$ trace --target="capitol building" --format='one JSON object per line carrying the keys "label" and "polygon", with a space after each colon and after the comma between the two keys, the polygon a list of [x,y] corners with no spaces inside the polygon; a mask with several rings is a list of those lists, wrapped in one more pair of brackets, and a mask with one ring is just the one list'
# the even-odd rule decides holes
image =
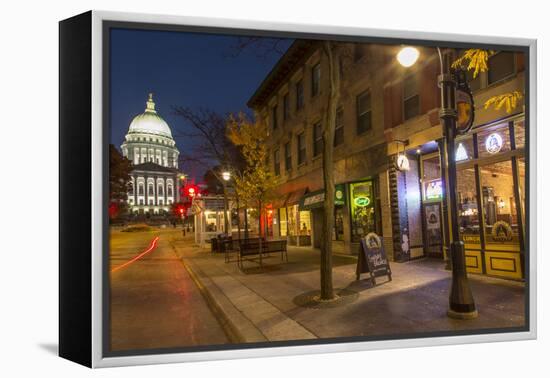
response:
{"label": "capitol building", "polygon": [[179,151],[174,140],[169,126],[163,118],[157,113],[153,99],[153,95],[149,94],[144,112],[134,117],[130,124],[129,129],[121,146],[122,154],[132,162],[133,168],[131,175],[131,184],[128,196],[128,207],[131,214],[143,214],[148,215],[169,213],[171,203],[179,202],[178,161]]}

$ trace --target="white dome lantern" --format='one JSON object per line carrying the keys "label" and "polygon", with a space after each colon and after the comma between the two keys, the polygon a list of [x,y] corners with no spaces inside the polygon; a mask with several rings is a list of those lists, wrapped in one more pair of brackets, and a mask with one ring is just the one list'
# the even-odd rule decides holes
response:
{"label": "white dome lantern", "polygon": [[160,135],[172,138],[171,130],[165,120],[158,115],[155,109],[155,103],[153,102],[152,93],[150,93],[149,96],[144,113],[135,116],[132,121],[129,128],[129,133],[140,133]]}

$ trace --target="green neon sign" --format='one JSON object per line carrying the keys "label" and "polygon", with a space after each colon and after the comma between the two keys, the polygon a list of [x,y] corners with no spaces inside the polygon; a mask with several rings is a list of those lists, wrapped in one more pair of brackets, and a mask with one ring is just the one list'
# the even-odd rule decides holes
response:
{"label": "green neon sign", "polygon": [[369,205],[370,203],[370,198],[365,196],[360,196],[355,198],[354,199],[354,204],[359,207],[365,207]]}

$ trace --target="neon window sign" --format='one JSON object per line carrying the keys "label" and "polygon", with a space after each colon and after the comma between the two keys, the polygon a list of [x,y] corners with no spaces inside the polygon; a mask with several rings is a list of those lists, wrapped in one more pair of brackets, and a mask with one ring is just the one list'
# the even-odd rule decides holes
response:
{"label": "neon window sign", "polygon": [[442,199],[443,195],[443,191],[442,182],[439,178],[438,180],[434,180],[429,182],[426,184],[425,193],[426,200],[438,200]]}

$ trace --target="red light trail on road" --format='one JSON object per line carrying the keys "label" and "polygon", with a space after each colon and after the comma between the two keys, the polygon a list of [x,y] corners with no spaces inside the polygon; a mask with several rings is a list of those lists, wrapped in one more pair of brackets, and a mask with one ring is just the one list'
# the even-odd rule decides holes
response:
{"label": "red light trail on road", "polygon": [[112,273],[125,267],[129,265],[138,260],[147,254],[151,252],[156,248],[159,239],[159,235],[152,240],[152,241],[149,247],[144,251],[125,263],[116,267],[111,270],[111,274]]}

